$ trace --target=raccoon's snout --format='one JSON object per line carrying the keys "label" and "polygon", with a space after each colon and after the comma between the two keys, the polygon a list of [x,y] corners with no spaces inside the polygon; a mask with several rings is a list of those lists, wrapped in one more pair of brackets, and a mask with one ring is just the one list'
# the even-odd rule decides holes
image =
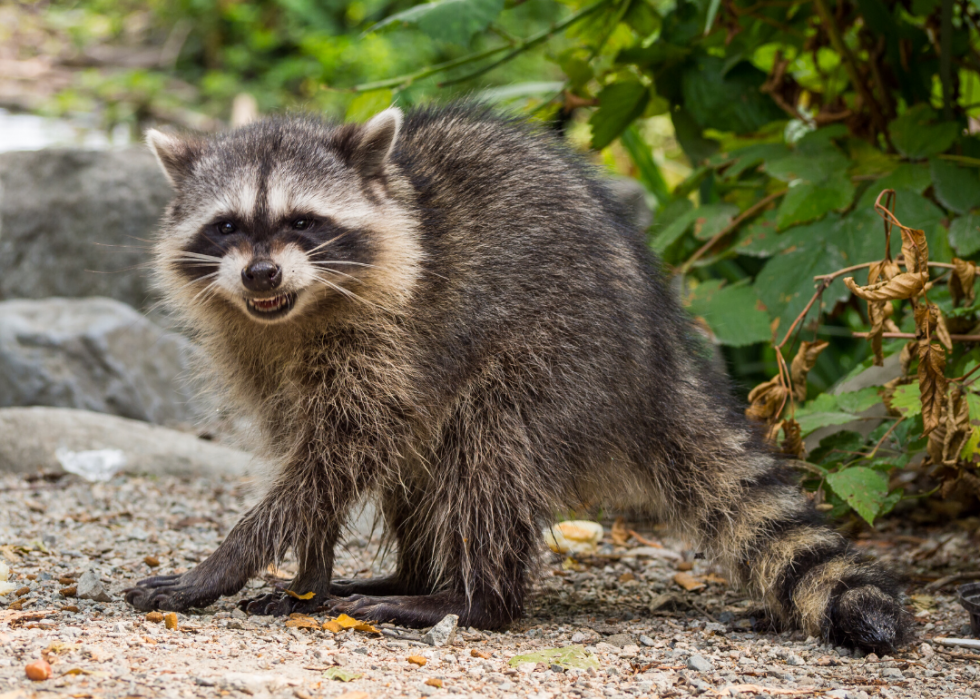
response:
{"label": "raccoon's snout", "polygon": [[280,266],[269,260],[258,260],[250,263],[241,273],[243,285],[250,291],[259,292],[269,291],[278,287],[282,281],[282,270]]}

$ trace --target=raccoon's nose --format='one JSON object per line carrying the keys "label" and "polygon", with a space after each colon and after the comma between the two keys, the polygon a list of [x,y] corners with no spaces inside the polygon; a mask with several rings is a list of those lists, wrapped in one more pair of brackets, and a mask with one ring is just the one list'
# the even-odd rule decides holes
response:
{"label": "raccoon's nose", "polygon": [[258,260],[250,263],[242,272],[242,280],[245,287],[252,291],[258,292],[267,291],[277,288],[280,284],[282,280],[282,271],[280,267],[271,261],[267,260]]}

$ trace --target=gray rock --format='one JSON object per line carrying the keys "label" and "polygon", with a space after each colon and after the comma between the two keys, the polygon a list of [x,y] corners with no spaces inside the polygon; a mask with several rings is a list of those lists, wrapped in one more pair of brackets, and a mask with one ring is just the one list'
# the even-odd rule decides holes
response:
{"label": "gray rock", "polygon": [[905,678],[902,671],[897,668],[883,668],[881,672],[882,678],[895,679],[900,680]]}
{"label": "gray rock", "polygon": [[458,616],[453,614],[447,615],[428,631],[422,635],[422,641],[430,645],[439,647],[445,645],[450,642],[456,631],[458,623]]}
{"label": "gray rock", "polygon": [[687,667],[692,670],[702,673],[707,673],[713,671],[713,665],[711,661],[700,655],[693,655],[687,659]]}
{"label": "gray rock", "polygon": [[639,638],[640,643],[644,646],[651,647],[655,645],[654,640],[649,637],[645,635],[641,635]]}
{"label": "gray rock", "polygon": [[806,662],[803,658],[796,654],[790,653],[786,658],[786,664],[793,666],[802,666],[806,664]]}
{"label": "gray rock", "polygon": [[200,439],[190,434],[119,417],[86,411],[58,408],[0,408],[0,473],[65,472],[61,462],[67,453],[84,456],[86,452],[101,450],[121,452],[124,463],[122,468],[125,472],[205,477],[211,474],[244,474],[253,466],[253,457],[247,453]]}
{"label": "gray rock", "polygon": [[0,299],[26,298],[107,296],[145,310],[157,299],[151,290],[145,264],[148,259],[147,244],[173,191],[146,148],[112,151],[52,150],[0,153]]}
{"label": "gray rock", "polygon": [[111,598],[102,583],[100,573],[95,569],[90,569],[81,576],[76,584],[76,596],[80,599],[86,599],[101,602],[110,602]]}
{"label": "gray rock", "polygon": [[67,299],[54,298],[42,300],[19,300],[0,302],[0,408],[38,405],[86,409],[159,424],[192,423],[199,417],[187,379],[194,346],[181,336],[166,332],[127,305],[108,298]]}
{"label": "gray rock", "polygon": [[833,699],[850,699],[850,694],[846,690],[842,689],[837,689],[829,691],[824,695]]}
{"label": "gray rock", "polygon": [[603,640],[607,643],[621,649],[628,645],[633,643],[632,639],[628,634],[622,633],[618,633],[607,637]]}

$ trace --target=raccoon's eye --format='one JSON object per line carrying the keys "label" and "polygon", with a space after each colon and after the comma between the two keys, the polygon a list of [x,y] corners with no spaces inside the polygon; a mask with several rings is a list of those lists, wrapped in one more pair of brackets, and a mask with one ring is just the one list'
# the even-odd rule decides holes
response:
{"label": "raccoon's eye", "polygon": [[223,235],[228,235],[234,233],[238,230],[236,225],[230,221],[221,221],[215,225],[215,230],[219,233]]}
{"label": "raccoon's eye", "polygon": [[304,218],[300,218],[293,221],[291,225],[294,230],[306,230],[312,227],[314,222],[313,219]]}

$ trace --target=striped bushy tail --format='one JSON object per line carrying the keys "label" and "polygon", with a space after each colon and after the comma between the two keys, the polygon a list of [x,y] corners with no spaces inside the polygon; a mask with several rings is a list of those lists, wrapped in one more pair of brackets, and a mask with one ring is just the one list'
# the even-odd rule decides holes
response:
{"label": "striped bushy tail", "polygon": [[734,580],[764,602],[772,615],[787,627],[796,627],[834,644],[882,653],[891,651],[909,640],[909,618],[901,603],[901,588],[893,575],[858,552],[843,537],[829,527],[793,481],[790,469],[773,454],[747,451],[734,463],[716,463],[705,483],[701,506],[692,511],[696,535],[703,547],[723,563]]}

